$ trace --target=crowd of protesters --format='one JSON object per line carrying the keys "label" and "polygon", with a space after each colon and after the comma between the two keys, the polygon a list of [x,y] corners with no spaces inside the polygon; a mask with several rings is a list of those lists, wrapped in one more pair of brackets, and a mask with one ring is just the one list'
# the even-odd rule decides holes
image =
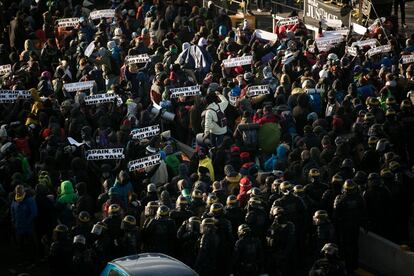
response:
{"label": "crowd of protesters", "polygon": [[[340,42],[321,51],[302,22],[277,28],[278,40],[270,41],[258,38],[254,28],[244,21],[234,29],[228,14],[210,2],[205,9],[199,1],[115,1],[6,1],[0,6],[0,66],[11,64],[11,70],[2,72],[0,97],[18,95],[9,101],[0,100],[0,227],[4,242],[10,242],[18,257],[18,267],[28,273],[41,262],[47,261],[51,275],[98,275],[111,259],[144,252],[165,253],[182,261],[201,275],[303,275],[352,275],[358,267],[358,241],[361,228],[400,244],[410,244],[414,239],[413,211],[414,113],[413,103],[414,67],[401,56],[414,53],[414,37],[405,37],[389,21],[376,21],[363,36],[352,31]],[[92,160],[87,156],[89,150],[123,148],[124,159]],[[390,50],[366,55],[373,43],[358,47],[353,55],[345,46],[375,38],[374,46],[391,45]],[[162,134],[135,140],[131,130],[158,125]],[[128,162],[159,153],[160,159],[155,165],[134,169]],[[172,97],[172,88],[197,86],[201,95]],[[85,102],[86,96],[103,94],[116,95],[112,102],[93,104]],[[87,90],[67,91],[65,84],[94,80],[93,88]],[[115,8],[115,16],[92,20],[89,15],[92,10]],[[228,67],[222,61],[252,56],[251,64]],[[249,87],[264,84],[268,92],[256,95],[249,94]],[[58,26],[57,19],[79,18],[73,27]],[[128,63],[128,57],[147,54],[150,59],[142,63]],[[10,90],[29,91],[30,98],[15,94]],[[317,37],[325,36],[321,25]]]}

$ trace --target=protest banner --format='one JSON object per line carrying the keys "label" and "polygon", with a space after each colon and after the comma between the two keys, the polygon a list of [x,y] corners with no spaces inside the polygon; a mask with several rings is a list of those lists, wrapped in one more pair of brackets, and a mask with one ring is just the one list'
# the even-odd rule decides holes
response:
{"label": "protest banner", "polygon": [[130,133],[130,134],[134,140],[138,140],[150,137],[152,137],[159,134],[160,132],[160,126],[158,125],[152,125],[154,126],[150,126],[132,130]]}
{"label": "protest banner", "polygon": [[12,103],[16,102],[18,98],[25,99],[31,99],[31,94],[29,91],[25,90],[0,90],[0,103]]}
{"label": "protest banner", "polygon": [[327,51],[333,47],[337,44],[341,43],[344,40],[342,36],[330,36],[328,37],[323,37],[319,38],[316,40],[316,44],[320,52],[321,51]]}
{"label": "protest banner", "polygon": [[177,98],[181,96],[193,96],[200,95],[201,93],[199,84],[195,86],[190,86],[186,87],[174,88],[170,89],[171,96],[169,97],[173,98]]}
{"label": "protest banner", "polygon": [[277,23],[278,26],[284,26],[295,25],[299,23],[299,19],[298,16],[294,16],[296,17],[290,17],[278,20]]}
{"label": "protest banner", "polygon": [[360,48],[368,46],[372,48],[375,48],[379,43],[377,39],[366,39],[368,40],[363,40],[357,41],[352,43],[351,46],[354,47],[358,46]]}
{"label": "protest banner", "polygon": [[114,99],[117,99],[117,102],[119,106],[119,101],[120,99],[122,103],[122,99],[119,98],[116,94],[112,93],[105,93],[101,94],[97,94],[85,97],[84,100],[87,106],[88,105],[92,105],[106,103],[114,102]]}
{"label": "protest banner", "polygon": [[11,64],[8,64],[4,65],[0,65],[0,75],[4,75],[10,73],[12,71],[12,67]]}
{"label": "protest banner", "polygon": [[319,22],[324,19],[327,20],[339,20],[342,22],[341,26],[349,26],[349,15],[352,10],[347,7],[340,7],[332,5],[326,3],[322,0],[304,0],[304,14],[303,12],[305,24],[310,25],[317,28],[319,27]]}
{"label": "protest banner", "polygon": [[149,54],[140,54],[142,55],[127,56],[125,59],[125,64],[128,65],[135,64],[146,63],[150,61],[152,59],[147,55]]}
{"label": "protest banner", "polygon": [[249,65],[252,63],[252,57],[250,54],[249,56],[245,56],[239,57],[223,60],[223,64],[225,68],[229,68],[238,66]]}
{"label": "protest banner", "polygon": [[260,95],[270,94],[270,90],[268,85],[254,85],[256,86],[252,86],[248,87],[246,94],[248,97],[252,97]]}
{"label": "protest banner", "polygon": [[391,45],[383,45],[378,47],[372,48],[366,53],[369,57],[371,57],[378,54],[387,53],[391,51]]}
{"label": "protest banner", "polygon": [[86,151],[86,159],[89,161],[94,160],[109,160],[124,159],[125,157],[124,152],[123,154],[124,149],[122,148],[112,148],[110,149],[95,149]]}
{"label": "protest banner", "polygon": [[90,17],[92,20],[104,18],[111,18],[115,17],[115,10],[113,9],[106,9],[102,10],[93,11],[90,13]]}
{"label": "protest banner", "polygon": [[95,85],[95,81],[84,81],[84,82],[66,83],[63,85],[64,89],[68,92],[73,92],[78,91],[91,89]]}
{"label": "protest banner", "polygon": [[67,27],[76,27],[79,23],[79,18],[75,17],[73,18],[65,18],[57,20],[58,27],[66,28]]}
{"label": "protest banner", "polygon": [[367,31],[367,28],[363,26],[356,23],[352,23],[353,31],[358,34],[361,35],[365,35]]}
{"label": "protest banner", "polygon": [[161,157],[159,153],[152,155],[146,157],[131,161],[128,164],[129,171],[132,171],[142,169],[159,164],[161,160]]}
{"label": "protest banner", "polygon": [[412,54],[410,55],[404,55],[401,57],[402,61],[402,64],[407,64],[414,63],[414,55]]}
{"label": "protest banner", "polygon": [[349,29],[347,28],[340,28],[340,29],[329,31],[324,31],[323,33],[323,37],[327,38],[328,37],[334,37],[343,36],[347,36],[349,32]]}
{"label": "protest banner", "polygon": [[278,37],[277,34],[276,34],[262,30],[256,28],[255,35],[257,38],[269,41],[277,41]]}
{"label": "protest banner", "polygon": [[90,57],[93,52],[95,48],[95,43],[92,41],[87,47],[84,52],[85,56]]}

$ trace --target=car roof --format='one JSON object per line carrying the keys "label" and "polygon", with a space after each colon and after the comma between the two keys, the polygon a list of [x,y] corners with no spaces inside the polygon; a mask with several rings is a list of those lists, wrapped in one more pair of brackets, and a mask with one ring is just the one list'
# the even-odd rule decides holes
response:
{"label": "car roof", "polygon": [[149,275],[158,275],[181,276],[193,276],[198,274],[189,267],[183,263],[167,255],[159,253],[144,253],[140,254],[134,255],[124,257],[111,261],[112,264],[121,268],[130,275],[138,275],[142,276]]}

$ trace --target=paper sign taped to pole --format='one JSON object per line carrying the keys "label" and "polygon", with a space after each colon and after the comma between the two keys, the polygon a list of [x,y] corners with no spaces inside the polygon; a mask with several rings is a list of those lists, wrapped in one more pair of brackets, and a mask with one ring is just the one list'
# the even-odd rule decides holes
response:
{"label": "paper sign taped to pole", "polygon": [[57,20],[58,27],[66,28],[67,27],[76,27],[79,23],[79,18],[75,17],[76,18],[65,18]]}
{"label": "paper sign taped to pole", "polygon": [[150,61],[152,59],[147,55],[149,54],[140,54],[142,55],[128,56],[125,59],[125,64],[128,65],[135,64],[146,63]]}
{"label": "paper sign taped to pole", "polygon": [[4,65],[0,65],[0,75],[3,75],[11,73],[12,69],[12,65],[11,64],[8,64]]}
{"label": "paper sign taped to pole", "polygon": [[159,153],[152,155],[146,157],[131,161],[128,164],[129,171],[132,171],[142,169],[159,164],[161,160],[161,157]]}
{"label": "paper sign taped to pole", "polygon": [[124,159],[125,157],[123,148],[113,148],[109,149],[95,149],[86,151],[86,159],[90,161],[93,160],[111,160]]}
{"label": "paper sign taped to pole", "polygon": [[68,92],[73,92],[77,91],[86,90],[93,88],[95,84],[95,81],[84,81],[84,82],[66,83],[63,85],[64,89]]}
{"label": "paper sign taped to pole", "polygon": [[372,48],[366,53],[369,57],[371,57],[378,54],[387,53],[391,51],[392,50],[391,45],[383,45],[378,47]]}
{"label": "paper sign taped to pole", "polygon": [[252,86],[248,87],[246,94],[249,97],[254,97],[254,96],[270,94],[270,90],[268,85],[254,85],[256,86]]}
{"label": "paper sign taped to pole", "polygon": [[340,43],[344,40],[342,36],[332,36],[325,38],[324,37],[316,39],[316,44],[319,50],[322,51],[326,51],[330,49],[335,46],[335,45]]}
{"label": "paper sign taped to pole", "polygon": [[367,28],[363,26],[356,23],[352,23],[353,29],[354,32],[360,35],[365,35],[367,31]]}
{"label": "paper sign taped to pole", "polygon": [[192,96],[201,95],[200,86],[198,85],[194,86],[190,86],[186,87],[174,88],[170,89],[171,97],[172,98],[177,98],[181,96]]}
{"label": "paper sign taped to pole", "polygon": [[250,54],[249,56],[245,56],[239,57],[223,60],[223,64],[225,68],[229,68],[239,66],[250,65],[252,62],[252,57]]}
{"label": "paper sign taped to pole", "polygon": [[113,9],[106,9],[102,10],[92,11],[90,14],[90,18],[93,20],[103,18],[111,18],[115,17],[115,10]]}
{"label": "paper sign taped to pole", "polygon": [[159,124],[157,125],[155,125],[141,128],[132,130],[130,133],[130,134],[134,140],[140,140],[146,138],[152,137],[158,135],[160,132],[160,128]]}
{"label": "paper sign taped to pole", "polygon": [[402,64],[407,64],[414,63],[414,55],[412,54],[410,55],[402,55]]}
{"label": "paper sign taped to pole", "polygon": [[84,100],[87,106],[88,105],[92,105],[106,103],[114,102],[114,99],[117,99],[117,102],[119,105],[118,100],[119,102],[118,97],[116,94],[110,93],[106,93],[102,94],[97,94],[85,97]]}
{"label": "paper sign taped to pole", "polygon": [[350,56],[354,56],[355,58],[357,55],[357,49],[356,47],[352,47],[346,46],[346,51]]}
{"label": "paper sign taped to pole", "polygon": [[276,34],[269,32],[258,29],[256,29],[255,34],[255,35],[257,38],[269,41],[277,41],[278,37],[277,34]]}
{"label": "paper sign taped to pole", "polygon": [[321,21],[323,25],[327,26],[325,27],[337,28],[342,27],[343,23],[342,20],[336,19],[327,19],[323,18]]}
{"label": "paper sign taped to pole", "polygon": [[355,42],[353,42],[351,46],[353,47],[357,46],[361,48],[367,46],[372,47],[370,48],[374,48],[378,45],[376,44],[379,43],[377,39],[366,39],[368,40],[363,40]]}
{"label": "paper sign taped to pole", "polygon": [[90,57],[93,52],[95,48],[95,43],[92,41],[87,47],[85,50],[84,54],[86,55],[84,56]]}
{"label": "paper sign taped to pole", "polygon": [[278,26],[281,26],[294,25],[299,23],[299,19],[296,15],[295,17],[291,17],[278,20],[277,23]]}

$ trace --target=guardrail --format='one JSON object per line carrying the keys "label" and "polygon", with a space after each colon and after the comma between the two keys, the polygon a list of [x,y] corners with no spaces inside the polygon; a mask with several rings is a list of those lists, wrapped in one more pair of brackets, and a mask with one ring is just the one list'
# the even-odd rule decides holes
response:
{"label": "guardrail", "polygon": [[392,276],[410,276],[414,275],[414,252],[404,250],[398,245],[371,232],[366,233],[362,230],[360,231],[359,246],[359,259],[360,263],[367,267],[376,271],[381,275]]}

